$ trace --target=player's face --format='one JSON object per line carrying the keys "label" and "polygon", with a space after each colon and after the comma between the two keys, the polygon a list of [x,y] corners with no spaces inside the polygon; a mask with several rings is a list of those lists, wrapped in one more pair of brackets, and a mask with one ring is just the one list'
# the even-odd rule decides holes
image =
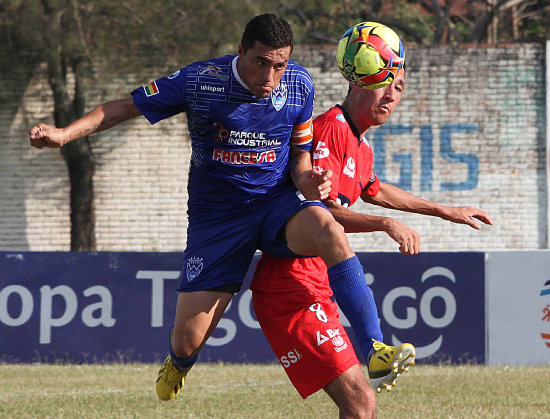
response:
{"label": "player's face", "polygon": [[405,71],[401,70],[390,85],[376,89],[365,89],[353,87],[356,98],[355,106],[359,106],[361,122],[363,126],[376,126],[385,123],[396,107],[401,100],[401,96],[405,86]]}
{"label": "player's face", "polygon": [[254,46],[245,52],[243,47],[239,44],[239,55],[237,63],[237,67],[238,73],[241,78],[253,95],[259,98],[265,98],[277,87],[283,75],[289,61],[291,52],[291,46],[275,49],[271,48],[255,40]]}

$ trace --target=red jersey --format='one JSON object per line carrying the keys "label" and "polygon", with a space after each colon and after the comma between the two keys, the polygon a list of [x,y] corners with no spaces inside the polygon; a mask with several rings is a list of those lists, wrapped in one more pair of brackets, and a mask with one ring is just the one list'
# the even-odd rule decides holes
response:
{"label": "red jersey", "polygon": [[348,207],[355,203],[364,191],[374,197],[380,189],[380,183],[373,169],[374,155],[368,140],[360,135],[356,128],[340,106],[336,106],[314,119],[313,167],[319,170],[332,170],[333,174],[331,178],[332,186],[329,198],[343,206]]}
{"label": "red jersey", "polygon": [[[291,259],[277,258],[264,253],[257,265],[254,277],[250,288],[253,292],[253,303],[257,318],[271,346],[292,382],[302,397],[306,397],[322,388],[353,366],[359,363],[348,336],[340,321],[336,303],[331,300],[332,292],[329,283],[326,265],[320,257]],[[373,197],[380,190],[380,183],[373,170],[373,153],[367,140],[361,137],[341,107],[334,107],[314,120],[313,166],[318,169],[332,169],[332,187],[329,198],[346,207],[354,204],[364,191]]]}
{"label": "red jersey", "polygon": [[[313,123],[313,167],[320,170],[330,170],[334,173],[331,178],[332,185],[329,198],[343,206],[348,207],[355,203],[364,191],[374,197],[380,189],[380,182],[373,169],[374,157],[370,144],[365,137],[361,137],[359,132],[341,106],[335,106],[317,117]],[[255,290],[289,294],[306,289],[310,295],[330,297],[332,293],[328,281],[327,268],[321,258],[283,259],[263,254],[261,261],[258,265],[250,289]]]}

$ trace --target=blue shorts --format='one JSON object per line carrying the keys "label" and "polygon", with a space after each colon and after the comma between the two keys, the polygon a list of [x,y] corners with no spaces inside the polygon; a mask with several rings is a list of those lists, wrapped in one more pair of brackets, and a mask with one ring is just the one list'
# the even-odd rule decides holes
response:
{"label": "blue shorts", "polygon": [[265,198],[230,209],[217,210],[201,208],[189,209],[188,214],[187,247],[184,256],[184,264],[180,284],[178,291],[187,292],[210,289],[236,285],[236,291],[240,288],[255,253],[258,249],[279,257],[294,258],[298,256],[288,249],[284,236],[280,233],[287,220],[294,214],[308,206],[320,206],[326,208],[322,202],[305,200],[293,186],[287,186],[280,191]]}

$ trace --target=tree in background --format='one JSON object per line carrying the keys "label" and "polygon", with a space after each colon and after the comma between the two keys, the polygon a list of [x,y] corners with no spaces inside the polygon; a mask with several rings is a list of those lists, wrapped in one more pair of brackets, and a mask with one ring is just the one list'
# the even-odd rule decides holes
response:
{"label": "tree in background", "polygon": [[[49,82],[54,98],[53,120],[59,128],[82,116],[88,106],[86,99],[89,86],[94,80],[114,74],[127,73],[129,68],[138,78],[151,77],[151,68],[172,71],[194,60],[235,52],[245,24],[253,15],[273,11],[288,20],[294,28],[296,44],[319,43],[336,43],[341,35],[349,26],[367,19],[385,23],[397,30],[404,40],[422,45],[539,40],[549,38],[550,21],[548,0],[267,0],[260,3],[253,0],[212,0],[205,2],[185,0],[3,0],[0,4],[0,58],[0,70],[9,72],[15,62],[25,62],[29,72],[21,76],[22,82],[28,82],[36,65],[46,62]],[[95,163],[92,142],[86,137],[62,147],[61,152],[67,164],[71,189],[71,251],[87,251],[96,250],[93,179]]]}
{"label": "tree in background", "polygon": [[478,43],[516,42],[529,40],[533,41],[547,39],[550,34],[550,6],[546,0],[353,0],[298,0],[289,2],[274,1],[281,13],[291,21],[302,43],[324,42],[334,43],[345,30],[352,25],[361,21],[372,20],[384,23],[398,30],[404,40],[422,45]]}
{"label": "tree in background", "polygon": [[[252,1],[235,2],[228,0],[198,3],[193,1],[121,0],[114,2],[107,0],[5,0],[0,5],[0,55],[28,63],[29,79],[35,66],[42,62],[47,64],[48,81],[54,98],[53,119],[57,127],[63,127],[82,116],[86,109],[88,87],[95,78],[127,71],[130,67],[138,78],[153,67],[159,69],[177,68],[195,59],[235,51],[245,22],[257,12]],[[91,251],[96,250],[93,177],[95,164],[92,145],[88,136],[61,147],[61,153],[67,165],[70,184],[71,251]],[[4,68],[7,72],[10,63],[5,59]],[[140,67],[139,62],[147,63]]]}

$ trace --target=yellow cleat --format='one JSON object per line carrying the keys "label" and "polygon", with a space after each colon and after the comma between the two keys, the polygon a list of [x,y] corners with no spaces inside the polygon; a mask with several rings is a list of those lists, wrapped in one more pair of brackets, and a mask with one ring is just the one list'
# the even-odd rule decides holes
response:
{"label": "yellow cleat", "polygon": [[159,371],[156,386],[156,392],[159,399],[166,401],[175,398],[180,391],[184,384],[184,380],[189,370],[183,372],[178,369],[174,363],[170,355],[169,354],[164,361]]}
{"label": "yellow cleat", "polygon": [[368,362],[369,376],[371,385],[378,393],[384,388],[389,392],[395,384],[397,379],[402,372],[408,372],[410,366],[414,366],[415,352],[415,347],[407,342],[398,347],[390,346],[378,341],[374,341],[373,348],[369,356]]}

